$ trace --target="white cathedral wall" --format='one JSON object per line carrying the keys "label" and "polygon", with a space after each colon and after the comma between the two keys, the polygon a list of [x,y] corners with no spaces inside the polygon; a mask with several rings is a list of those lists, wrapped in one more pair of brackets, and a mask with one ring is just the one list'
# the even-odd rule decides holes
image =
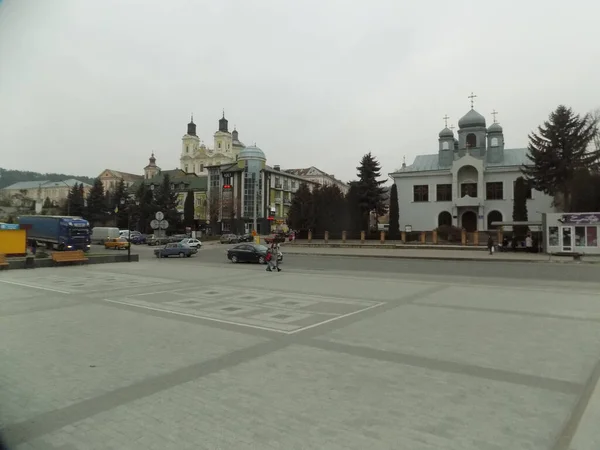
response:
{"label": "white cathedral wall", "polygon": [[[438,202],[436,198],[436,184],[452,184],[452,176],[448,174],[416,175],[407,176],[394,179],[398,192],[399,220],[400,230],[403,231],[408,224],[415,231],[429,231],[437,228],[439,212],[447,211],[452,214],[453,201]],[[495,210],[502,213],[503,221],[512,221],[514,190],[514,182],[521,174],[519,170],[514,171],[492,172],[485,172],[483,186],[479,187],[482,198],[486,199],[486,182],[503,182],[503,200],[484,200],[483,208],[483,230],[487,229],[487,222],[488,214]],[[535,190],[532,193],[532,199],[527,200],[528,219],[532,221],[541,220],[542,213],[550,213],[556,211],[552,206],[552,197]],[[429,202],[414,202],[413,191],[414,185],[429,185]],[[456,224],[456,218],[453,222]]]}
{"label": "white cathedral wall", "polygon": [[[452,183],[452,176],[449,171],[447,174],[442,174],[414,176],[409,176],[395,179],[398,194],[400,231],[404,231],[406,226],[410,225],[414,231],[427,231],[432,230],[437,227],[438,216],[440,212],[445,211],[452,213],[452,202],[436,202],[436,184],[448,184]],[[429,202],[414,202],[413,185],[429,185]]]}

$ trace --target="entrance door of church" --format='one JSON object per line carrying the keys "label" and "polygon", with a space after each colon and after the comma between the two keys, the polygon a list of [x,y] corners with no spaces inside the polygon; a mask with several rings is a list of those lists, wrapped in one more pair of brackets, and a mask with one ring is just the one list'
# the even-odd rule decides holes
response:
{"label": "entrance door of church", "polygon": [[462,215],[461,219],[462,227],[463,228],[468,232],[472,232],[477,231],[477,216],[475,212],[471,211],[465,211]]}

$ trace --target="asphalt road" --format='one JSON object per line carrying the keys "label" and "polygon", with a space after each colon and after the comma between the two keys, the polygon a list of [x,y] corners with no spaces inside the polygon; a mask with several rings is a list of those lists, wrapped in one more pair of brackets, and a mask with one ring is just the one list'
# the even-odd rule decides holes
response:
{"label": "asphalt road", "polygon": [[[410,274],[437,277],[454,277],[505,279],[507,284],[514,280],[518,280],[522,283],[528,280],[586,282],[595,283],[600,281],[600,264],[557,263],[505,262],[444,261],[432,260],[398,259],[367,257],[312,256],[287,254],[283,247],[284,261],[282,266],[287,270],[306,270],[338,272],[354,271],[387,277],[391,274]],[[225,254],[230,245],[210,244],[205,246],[192,258],[186,261],[190,264],[231,265]],[[133,247],[132,252],[139,253],[141,259],[154,258],[153,253],[154,248],[143,245]]]}

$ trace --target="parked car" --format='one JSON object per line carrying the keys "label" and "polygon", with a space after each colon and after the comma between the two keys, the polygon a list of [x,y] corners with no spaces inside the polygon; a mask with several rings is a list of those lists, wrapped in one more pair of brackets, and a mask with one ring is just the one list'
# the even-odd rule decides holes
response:
{"label": "parked car", "polygon": [[167,243],[164,247],[154,250],[154,253],[157,258],[164,258],[172,256],[185,257],[190,257],[195,251],[191,247],[184,245],[180,243]]}
{"label": "parked car", "polygon": [[238,238],[239,240],[239,242],[253,242],[253,238],[252,234],[247,233],[247,234],[240,235]]}
{"label": "parked car", "polygon": [[169,242],[169,239],[166,237],[158,237],[154,235],[153,235],[148,238],[147,239],[146,241],[149,246],[163,245]]}
{"label": "parked car", "polygon": [[239,238],[237,235],[233,234],[223,234],[220,238],[220,242],[223,244],[228,244],[237,243],[239,242]]}
{"label": "parked car", "polygon": [[[255,262],[261,264],[265,264],[268,247],[259,244],[243,243],[235,246],[227,250],[227,257],[232,263],[243,262]],[[283,255],[280,251],[278,254],[278,261],[283,262]]]}
{"label": "parked car", "polygon": [[135,235],[132,234],[130,242],[134,244],[145,244],[147,241],[147,237],[144,235],[143,234]]}
{"label": "parked car", "polygon": [[202,245],[202,243],[200,240],[191,238],[186,238],[182,240],[181,239],[180,243],[196,249],[200,249]]}
{"label": "parked car", "polygon": [[121,237],[119,238],[112,238],[105,240],[104,245],[105,249],[127,249],[130,245],[130,244],[127,239]]}

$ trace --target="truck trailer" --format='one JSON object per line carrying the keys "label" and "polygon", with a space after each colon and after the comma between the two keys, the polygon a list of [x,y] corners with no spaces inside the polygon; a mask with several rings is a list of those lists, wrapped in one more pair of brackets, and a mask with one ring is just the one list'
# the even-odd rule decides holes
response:
{"label": "truck trailer", "polygon": [[18,221],[20,227],[27,230],[27,241],[30,246],[34,241],[39,244],[45,244],[47,248],[61,251],[78,250],[89,251],[91,242],[90,229],[89,222],[79,217],[35,215],[29,216],[19,216]]}

